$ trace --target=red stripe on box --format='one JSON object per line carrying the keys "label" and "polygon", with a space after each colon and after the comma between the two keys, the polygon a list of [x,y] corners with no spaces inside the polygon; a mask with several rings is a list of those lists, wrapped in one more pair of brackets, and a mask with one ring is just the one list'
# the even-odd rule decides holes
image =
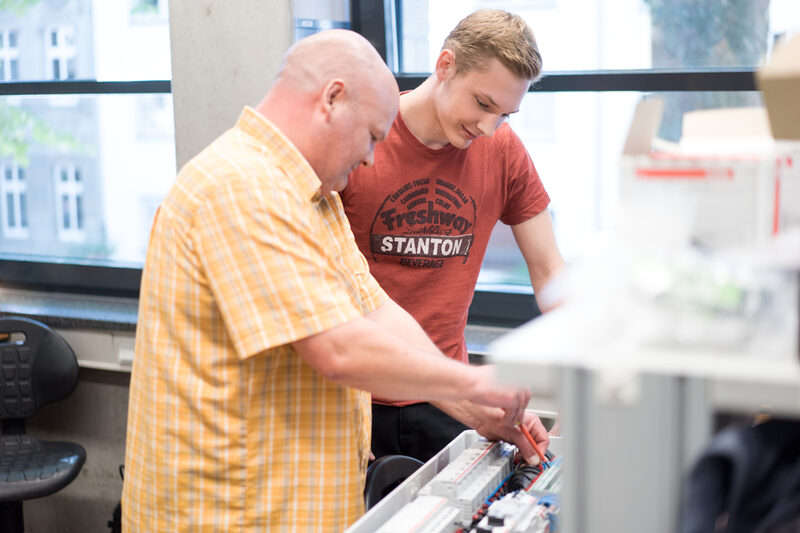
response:
{"label": "red stripe on box", "polygon": [[638,178],[665,179],[706,179],[723,177],[729,179],[733,179],[734,172],[731,168],[726,169],[714,170],[703,168],[640,168],[635,171]]}

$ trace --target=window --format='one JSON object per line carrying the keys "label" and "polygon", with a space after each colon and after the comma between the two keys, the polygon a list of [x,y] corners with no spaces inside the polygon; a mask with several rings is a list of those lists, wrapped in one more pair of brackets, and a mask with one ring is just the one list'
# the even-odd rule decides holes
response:
{"label": "window", "polygon": [[0,32],[0,80],[5,81],[14,81],[19,79],[19,52],[17,40],[17,31],[12,29],[2,29]]}
{"label": "window", "polygon": [[59,240],[65,242],[79,242],[85,239],[84,228],[84,186],[80,170],[73,165],[62,164],[56,166],[54,174],[55,184],[55,196],[56,202],[55,209]]}
{"label": "window", "polygon": [[24,239],[28,237],[27,183],[25,177],[25,170],[14,163],[6,163],[2,168],[2,180],[0,184],[0,195],[3,199],[2,208],[2,223],[3,236],[10,239]]}
{"label": "window", "polygon": [[[128,294],[136,294],[154,207],[158,205],[175,176],[175,154],[170,87],[171,69],[166,0],[146,3],[158,10],[158,16],[140,14],[134,1],[61,0],[0,4],[0,21],[10,29],[0,31],[0,60],[5,61],[12,49],[18,63],[16,84],[0,84],[0,209],[2,236],[0,240],[0,284],[27,285]],[[12,179],[6,180],[6,168],[11,169]]]}
{"label": "window", "polygon": [[[608,227],[614,219],[617,194],[618,163],[633,110],[640,97],[657,93],[666,103],[659,137],[675,142],[681,135],[681,117],[685,111],[713,107],[762,105],[753,74],[765,62],[777,40],[800,31],[800,4],[793,0],[712,0],[704,3],[691,0],[577,0],[570,2],[534,0],[384,0],[382,12],[364,0],[353,3],[353,28],[366,36],[394,67],[401,90],[416,87],[429,73],[446,37],[460,19],[479,8],[500,8],[521,15],[534,31],[544,62],[544,77],[532,87],[510,124],[526,144],[552,200],[551,207],[559,246],[568,261],[588,245],[597,231]],[[526,268],[509,229],[501,224],[495,230],[485,258],[473,309],[480,299],[480,291],[510,295],[529,285]],[[502,298],[486,315],[503,312]]]}
{"label": "window", "polygon": [[75,64],[76,58],[76,48],[75,43],[74,28],[70,26],[50,26],[45,32],[45,57],[47,77],[54,80],[74,79],[76,76]]}

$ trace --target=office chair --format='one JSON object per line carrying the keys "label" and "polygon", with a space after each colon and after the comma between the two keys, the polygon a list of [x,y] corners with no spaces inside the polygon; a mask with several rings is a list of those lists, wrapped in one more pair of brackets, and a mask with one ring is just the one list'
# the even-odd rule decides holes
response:
{"label": "office chair", "polygon": [[78,364],[75,354],[63,338],[47,326],[34,320],[20,317],[0,317],[0,417],[3,429],[0,438],[0,532],[21,533],[24,527],[22,501],[49,495],[62,489],[76,477],[85,461],[85,449],[77,443],[42,441],[25,433],[25,423],[40,406],[66,397],[76,388],[78,377]]}
{"label": "office chair", "polygon": [[395,488],[424,464],[418,459],[402,455],[388,455],[379,458],[370,464],[367,470],[364,494],[365,498],[366,510],[370,509]]}

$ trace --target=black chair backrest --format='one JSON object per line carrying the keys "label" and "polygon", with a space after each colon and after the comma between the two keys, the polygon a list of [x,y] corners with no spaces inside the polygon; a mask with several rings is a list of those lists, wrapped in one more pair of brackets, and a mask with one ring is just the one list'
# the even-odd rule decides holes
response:
{"label": "black chair backrest", "polygon": [[[58,334],[41,322],[26,318],[24,317],[0,317],[0,419],[5,420],[28,418],[42,405],[65,398],[73,391],[77,384],[79,368],[75,354],[67,342]],[[20,333],[24,336],[24,340],[18,339]]]}
{"label": "black chair backrest", "polygon": [[413,457],[400,455],[387,455],[379,458],[369,465],[366,475],[366,480],[364,493],[365,497],[366,510],[368,511],[425,463]]}

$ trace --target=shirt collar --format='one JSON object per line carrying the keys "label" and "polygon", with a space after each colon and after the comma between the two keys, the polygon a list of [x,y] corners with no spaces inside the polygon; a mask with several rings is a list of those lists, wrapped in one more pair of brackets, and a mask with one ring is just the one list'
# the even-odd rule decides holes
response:
{"label": "shirt collar", "polygon": [[255,139],[268,152],[274,155],[278,166],[285,172],[294,179],[297,186],[304,197],[314,200],[318,199],[321,182],[311,166],[289,139],[269,120],[250,106],[245,106],[236,123],[236,127]]}

